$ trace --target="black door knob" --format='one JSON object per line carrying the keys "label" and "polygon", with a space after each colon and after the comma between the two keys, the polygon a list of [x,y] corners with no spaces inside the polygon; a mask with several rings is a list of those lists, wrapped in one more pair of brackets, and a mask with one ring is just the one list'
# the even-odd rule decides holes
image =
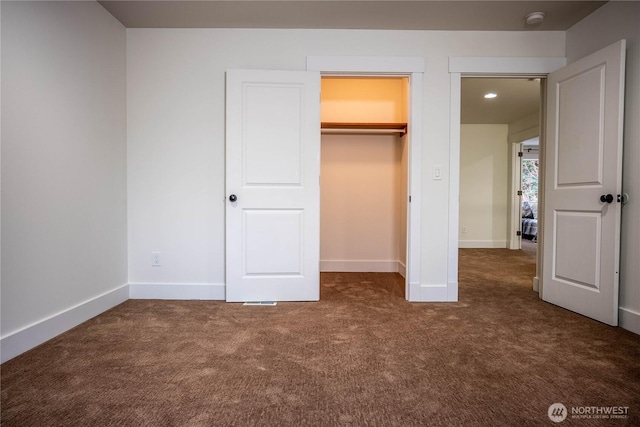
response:
{"label": "black door knob", "polygon": [[229,197],[229,200],[232,202],[236,202],[237,200],[237,196],[235,194],[231,194]]}
{"label": "black door knob", "polygon": [[609,194],[605,195],[601,195],[600,197],[600,201],[604,203],[605,202],[609,204],[613,202],[614,198],[612,194]]}

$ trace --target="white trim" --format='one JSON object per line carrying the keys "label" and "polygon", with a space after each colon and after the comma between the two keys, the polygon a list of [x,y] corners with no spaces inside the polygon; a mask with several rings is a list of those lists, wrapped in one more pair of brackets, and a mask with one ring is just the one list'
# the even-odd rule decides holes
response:
{"label": "white trim", "polygon": [[539,150],[538,190],[538,207],[537,230],[536,273],[533,284],[533,289],[538,292],[540,298],[542,299],[542,294],[544,286],[543,280],[544,262],[543,252],[544,242],[544,200],[545,182],[544,177],[546,168],[546,164],[544,161],[546,141],[546,134],[547,86],[547,77],[540,81],[540,121]]}
{"label": "white trim", "polygon": [[[448,230],[447,283],[455,288],[449,289],[449,294],[458,296],[458,272],[459,223],[460,173],[460,136],[461,120],[460,116],[461,92],[461,75],[453,72],[450,76],[450,97],[451,101],[450,120],[449,170],[449,213]],[[457,103],[457,108],[453,105]]]}
{"label": "white trim", "polygon": [[421,146],[423,142],[423,86],[425,62],[423,57],[375,57],[353,56],[307,56],[307,71],[317,71],[324,74],[334,74],[355,75],[362,74],[391,75],[404,75],[410,77],[409,112],[409,123],[408,132],[406,137],[409,144],[408,194],[411,198],[407,212],[407,251],[406,268],[407,272],[405,290],[406,300],[411,301],[422,301],[417,294],[412,293],[412,287],[410,283],[419,283],[421,278],[421,209],[422,157]]}
{"label": "white trim", "polygon": [[458,244],[458,248],[501,248],[503,249],[508,247],[507,244],[508,242],[505,240],[460,240]]}
{"label": "white trim", "polygon": [[149,299],[172,300],[226,300],[226,289],[225,284],[196,283],[194,284],[170,284],[134,283],[129,285],[129,299]]}
{"label": "white trim", "polygon": [[1,364],[63,333],[100,314],[126,301],[129,296],[129,285],[125,285],[90,299],[19,330],[3,336],[0,340],[1,353],[0,358]]}
{"label": "white trim", "polygon": [[533,278],[532,285],[534,293],[535,292],[539,292],[539,285],[540,283],[538,275]]}
{"label": "white trim", "polygon": [[640,313],[627,308],[619,307],[619,326],[623,328],[636,334],[640,334]]}
{"label": "white trim", "polygon": [[421,302],[448,302],[457,301],[450,299],[451,295],[447,284],[425,284],[411,283],[411,292],[418,297],[415,298]]}
{"label": "white trim", "polygon": [[458,282],[448,282],[447,287],[447,302],[457,302],[458,300]]}
{"label": "white trim", "polygon": [[512,250],[521,250],[521,236],[518,236],[518,232],[520,232],[522,227],[522,196],[519,196],[517,192],[522,189],[522,165],[521,158],[518,154],[522,151],[523,145],[521,142],[509,145],[511,152],[511,184],[508,197],[509,209],[508,215],[509,217],[509,243],[507,247]]}
{"label": "white trim", "polygon": [[480,74],[484,73],[509,75],[513,74],[540,75],[545,75],[557,70],[566,65],[566,57],[449,57],[449,73],[462,73],[466,75]]}
{"label": "white trim", "polygon": [[398,261],[386,260],[320,260],[320,271],[325,272],[399,272],[401,262]]}
{"label": "white trim", "polygon": [[423,73],[425,68],[423,57],[380,57],[358,56],[307,56],[307,62],[306,67],[307,71],[317,71],[325,73],[363,73],[367,74],[372,73],[388,74],[395,73]]}
{"label": "white trim", "polygon": [[406,264],[401,261],[398,261],[397,264],[397,271],[402,277],[406,279]]}
{"label": "white trim", "polygon": [[421,212],[422,176],[423,115],[423,87],[424,75],[420,73],[412,73],[410,79],[409,120],[410,125],[408,129],[407,140],[409,144],[409,157],[407,190],[411,201],[408,205],[407,214],[407,228],[406,275],[405,296],[408,301],[425,301],[416,297],[411,292],[410,283],[414,282],[421,283],[421,244],[422,216]]}

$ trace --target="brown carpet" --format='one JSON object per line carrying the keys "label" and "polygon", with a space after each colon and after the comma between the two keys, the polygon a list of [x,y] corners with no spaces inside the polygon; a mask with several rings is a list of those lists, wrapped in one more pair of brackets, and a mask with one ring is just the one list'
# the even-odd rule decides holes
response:
{"label": "brown carpet", "polygon": [[467,249],[460,251],[460,303],[410,303],[404,301],[402,278],[396,274],[324,273],[320,303],[280,303],[275,307],[254,307],[206,301],[153,301],[131,300],[0,366],[2,426],[247,426],[345,426],[508,426],[553,425],[546,413],[552,403],[561,402],[568,408],[586,406],[629,406],[627,419],[567,419],[559,425],[592,426],[640,425],[640,337],[622,329],[610,327],[540,301],[530,287],[535,265],[531,251]]}

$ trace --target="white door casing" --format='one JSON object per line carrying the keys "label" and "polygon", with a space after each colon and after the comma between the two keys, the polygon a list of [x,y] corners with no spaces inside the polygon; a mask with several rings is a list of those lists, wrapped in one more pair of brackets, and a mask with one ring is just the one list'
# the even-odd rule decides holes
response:
{"label": "white door casing", "polygon": [[[455,290],[457,294],[458,265],[459,190],[460,162],[460,138],[461,82],[462,76],[483,76],[504,77],[508,76],[533,77],[545,77],[550,73],[564,66],[567,60],[563,57],[474,57],[449,57],[449,64],[451,101],[450,106],[450,149],[449,166],[450,170],[449,199],[449,266],[448,281],[455,284]],[[538,290],[536,285],[541,275],[542,263],[538,261],[533,290]],[[540,217],[539,222],[539,230],[542,222]],[[542,137],[540,146],[544,145]],[[544,185],[542,180],[539,185]]]}
{"label": "white door casing", "polygon": [[320,75],[316,72],[245,70],[229,70],[227,74],[226,113],[226,296],[227,302],[256,301],[315,301],[319,299],[319,218],[320,124]]}
{"label": "white door casing", "polygon": [[423,85],[425,64],[423,57],[386,57],[346,56],[307,56],[307,70],[320,72],[327,75],[372,76],[409,76],[409,124],[407,136],[409,147],[408,196],[412,197],[407,210],[407,230],[406,299],[413,302],[424,301],[457,301],[457,273],[455,283],[428,285],[422,284],[421,273],[421,203],[422,157],[421,153],[423,136]]}
{"label": "white door casing", "polygon": [[522,156],[518,153],[522,153],[523,147],[523,143],[513,143],[510,145],[511,153],[511,169],[512,167],[511,179],[512,183],[510,196],[511,204],[509,211],[510,217],[510,228],[509,249],[514,250],[521,250],[521,233],[519,236],[517,232],[522,232],[522,196],[517,193],[522,191]]}
{"label": "white door casing", "polygon": [[[623,106],[624,91],[625,41],[622,40],[550,74],[548,80],[545,186],[544,262],[542,296],[544,300],[613,326],[618,324],[618,302],[620,227],[621,204],[616,200],[621,191]],[[601,201],[601,196],[612,195],[612,202]]]}

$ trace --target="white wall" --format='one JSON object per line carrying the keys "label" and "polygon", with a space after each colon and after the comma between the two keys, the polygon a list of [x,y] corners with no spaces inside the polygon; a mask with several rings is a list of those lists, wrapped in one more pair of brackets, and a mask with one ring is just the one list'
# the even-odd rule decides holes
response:
{"label": "white wall", "polygon": [[508,232],[508,204],[509,162],[508,125],[461,125],[460,144],[460,181],[459,248],[507,248]]}
{"label": "white wall", "polygon": [[95,2],[10,2],[2,1],[2,10],[2,131],[2,209],[1,324],[3,361],[58,334],[127,298],[126,191],[126,66],[126,32],[122,25]]}
{"label": "white wall", "polygon": [[577,24],[567,31],[566,50],[568,61],[572,62],[612,43],[623,38],[627,41],[625,109],[623,171],[623,191],[630,195],[630,202],[622,209],[620,288],[620,326],[640,334],[640,261],[640,196],[640,121],[640,1],[630,2],[622,1],[608,3]]}
{"label": "white wall", "polygon": [[[431,180],[431,165],[449,165],[449,141],[450,79],[448,69],[448,56],[564,56],[564,32],[459,32],[318,30],[173,29],[127,29],[129,278],[131,283],[224,284],[224,129],[225,71],[230,68],[305,70],[307,55],[415,56],[425,57],[422,157],[423,171],[422,194],[413,195],[414,202],[422,204],[422,229],[420,238],[422,254],[421,280],[424,285],[447,285],[447,277],[449,181],[448,170],[443,168],[443,180]],[[163,267],[151,268],[151,251],[162,252]]]}

